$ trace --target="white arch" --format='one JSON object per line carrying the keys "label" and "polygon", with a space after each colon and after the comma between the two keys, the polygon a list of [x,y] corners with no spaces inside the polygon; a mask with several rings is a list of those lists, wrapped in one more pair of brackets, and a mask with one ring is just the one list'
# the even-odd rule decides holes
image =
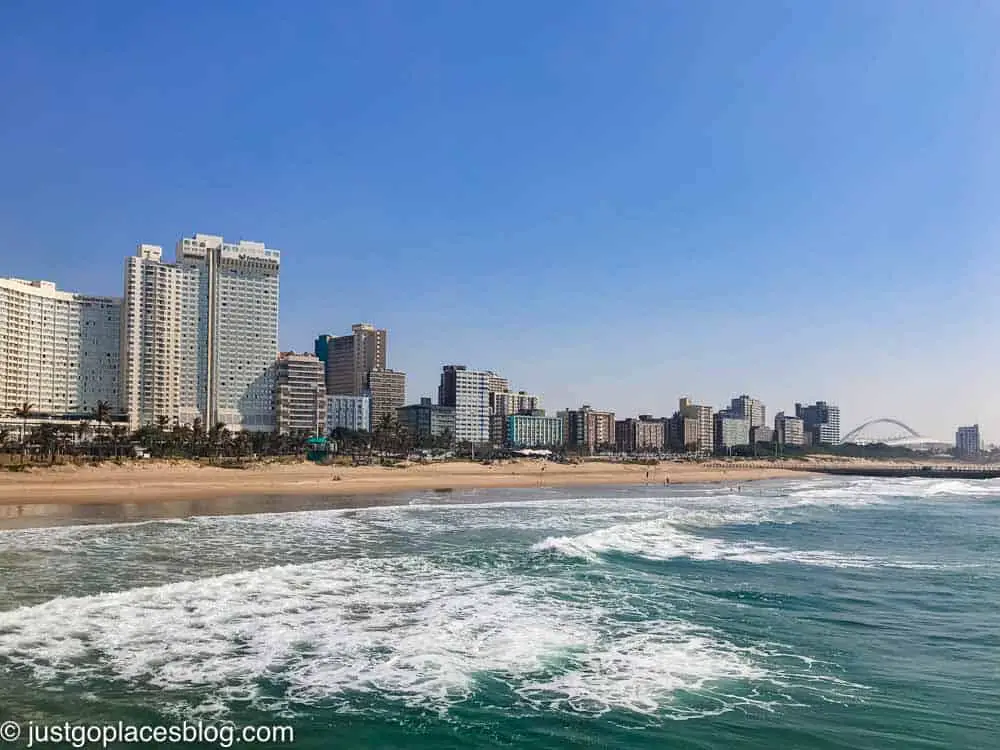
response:
{"label": "white arch", "polygon": [[919,433],[909,426],[902,422],[893,418],[877,418],[866,422],[846,434],[841,440],[842,443],[851,442],[853,438],[869,427],[878,424],[891,424],[899,427],[908,432],[911,437],[922,437]]}

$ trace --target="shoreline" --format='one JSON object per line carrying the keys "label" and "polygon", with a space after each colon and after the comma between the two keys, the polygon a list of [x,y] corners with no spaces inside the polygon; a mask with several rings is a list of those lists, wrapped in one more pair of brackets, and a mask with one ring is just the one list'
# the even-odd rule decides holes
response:
{"label": "shoreline", "polygon": [[389,495],[417,491],[442,491],[500,488],[648,485],[738,482],[797,477],[809,472],[807,467],[787,467],[757,463],[752,466],[664,462],[655,465],[625,464],[595,461],[578,464],[560,464],[520,460],[485,465],[468,462],[407,465],[403,467],[364,466],[360,467],[324,466],[308,463],[258,465],[244,469],[203,466],[189,462],[135,461],[120,465],[44,467],[22,472],[0,473],[0,506],[53,504],[68,505],[101,504],[135,504],[228,497]]}

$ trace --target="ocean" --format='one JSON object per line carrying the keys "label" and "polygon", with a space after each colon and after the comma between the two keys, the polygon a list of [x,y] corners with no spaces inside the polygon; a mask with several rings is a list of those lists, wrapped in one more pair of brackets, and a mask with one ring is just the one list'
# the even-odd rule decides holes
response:
{"label": "ocean", "polygon": [[0,721],[171,724],[181,720],[295,727],[295,748],[649,748],[789,750],[988,749],[1000,747],[1000,483],[951,480],[874,480],[835,477],[714,485],[412,493],[374,507],[82,524],[70,515],[45,528],[0,530]]}

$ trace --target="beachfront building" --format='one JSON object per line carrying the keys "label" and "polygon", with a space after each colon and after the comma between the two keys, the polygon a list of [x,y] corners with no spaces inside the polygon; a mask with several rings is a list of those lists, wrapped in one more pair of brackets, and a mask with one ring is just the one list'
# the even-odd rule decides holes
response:
{"label": "beachfront building", "polygon": [[774,424],[774,440],[779,445],[801,447],[806,445],[806,435],[803,419],[787,415],[783,412],[779,412],[775,417]]}
{"label": "beachfront building", "polygon": [[664,421],[660,419],[655,419],[650,415],[640,415],[638,419],[630,418],[615,421],[615,444],[617,452],[624,453],[652,452],[659,453],[665,446],[665,428]]}
{"label": "beachfront building", "polygon": [[774,442],[775,438],[775,430],[767,425],[761,425],[750,428],[750,440],[751,444],[770,444]]}
{"label": "beachfront building", "polygon": [[374,370],[387,370],[387,330],[378,328],[368,323],[353,324],[351,334],[341,336],[321,335],[315,340],[315,353],[320,360],[324,362],[327,393],[333,395],[364,395],[368,389],[369,374]]}
{"label": "beachfront building", "polygon": [[310,436],[324,436],[327,431],[327,402],[323,364],[314,354],[285,352],[280,354],[277,363],[275,393],[275,415],[277,430],[280,434],[290,434]]}
{"label": "beachfront building", "polygon": [[766,408],[760,400],[752,398],[745,394],[731,399],[728,411],[732,417],[744,419],[748,420],[751,429],[755,427],[766,425]]}
{"label": "beachfront building", "polygon": [[697,419],[686,417],[677,412],[666,421],[667,434],[666,439],[669,450],[676,452],[693,452],[697,450],[700,433],[700,424]]}
{"label": "beachfront building", "polygon": [[512,448],[557,448],[564,444],[563,419],[559,417],[549,417],[541,415],[523,414],[514,414],[507,417],[506,444]]}
{"label": "beachfront building", "polygon": [[679,408],[677,414],[682,418],[695,420],[697,424],[697,436],[693,447],[696,452],[707,454],[712,452],[715,446],[713,410],[711,406],[694,404],[689,398],[684,397],[679,399]]}
{"label": "beachfront building", "polygon": [[748,445],[750,441],[750,420],[735,416],[727,410],[714,415],[714,428],[715,451],[719,453],[726,453],[732,451],[732,449]]}
{"label": "beachfront building", "polygon": [[983,443],[980,431],[979,424],[958,427],[956,434],[956,456],[966,458],[972,458],[977,456],[982,453],[983,447]]}
{"label": "beachfront building", "polygon": [[370,416],[371,412],[371,402],[369,396],[327,395],[326,418],[326,425],[328,434],[334,430],[339,429],[354,431],[371,432]]}
{"label": "beachfront building", "polygon": [[435,405],[429,397],[422,397],[419,403],[401,407],[397,409],[398,420],[407,431],[416,438],[418,444],[425,444],[433,441],[452,442],[455,434],[455,415],[456,411],[454,407]]}
{"label": "beachfront building", "polygon": [[805,433],[809,435],[812,445],[835,445],[840,442],[840,411],[838,407],[823,401],[818,401],[814,404],[804,406],[799,403],[795,403],[795,416],[803,420]]}
{"label": "beachfront building", "polygon": [[584,404],[579,410],[564,410],[558,414],[563,421],[563,430],[566,447],[588,453],[613,448],[615,441],[615,412],[594,410],[590,405]]}
{"label": "beachfront building", "polygon": [[502,445],[506,443],[507,439],[508,417],[512,415],[527,414],[545,414],[541,410],[541,399],[537,395],[529,394],[524,391],[511,392],[505,379],[494,376],[488,384],[491,389],[503,385],[504,390],[490,390],[490,440],[493,445]]}
{"label": "beachfront building", "polygon": [[116,412],[120,399],[119,365],[121,298],[90,296],[58,290],[53,282],[0,277],[0,414],[7,416],[28,403],[37,417],[91,415],[100,401],[107,402]]}
{"label": "beachfront building", "polygon": [[222,423],[230,430],[272,431],[275,427],[274,410],[275,365],[277,354],[280,253],[257,242],[226,243],[221,236],[197,234],[177,242],[175,263],[164,263],[160,246],[140,245],[135,256],[126,259],[121,351],[122,403],[133,429],[165,417],[173,423],[190,424],[197,418],[207,425]]}
{"label": "beachfront building", "polygon": [[396,420],[398,408],[405,404],[405,373],[389,369],[373,369],[367,373],[367,391],[370,395],[371,401],[371,414],[370,419],[373,429],[382,424],[387,417]]}
{"label": "beachfront building", "polygon": [[492,372],[471,370],[463,365],[445,365],[442,371],[438,393],[438,404],[455,408],[455,439],[458,444],[468,443],[475,445],[490,444],[491,388],[508,388],[506,380]]}

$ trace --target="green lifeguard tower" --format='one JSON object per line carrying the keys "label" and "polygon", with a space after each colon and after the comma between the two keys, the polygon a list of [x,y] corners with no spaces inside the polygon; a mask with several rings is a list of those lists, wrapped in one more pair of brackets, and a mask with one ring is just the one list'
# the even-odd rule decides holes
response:
{"label": "green lifeguard tower", "polygon": [[306,440],[307,452],[307,459],[314,462],[321,462],[326,459],[330,452],[330,447],[329,442],[326,438],[320,437],[314,437]]}

